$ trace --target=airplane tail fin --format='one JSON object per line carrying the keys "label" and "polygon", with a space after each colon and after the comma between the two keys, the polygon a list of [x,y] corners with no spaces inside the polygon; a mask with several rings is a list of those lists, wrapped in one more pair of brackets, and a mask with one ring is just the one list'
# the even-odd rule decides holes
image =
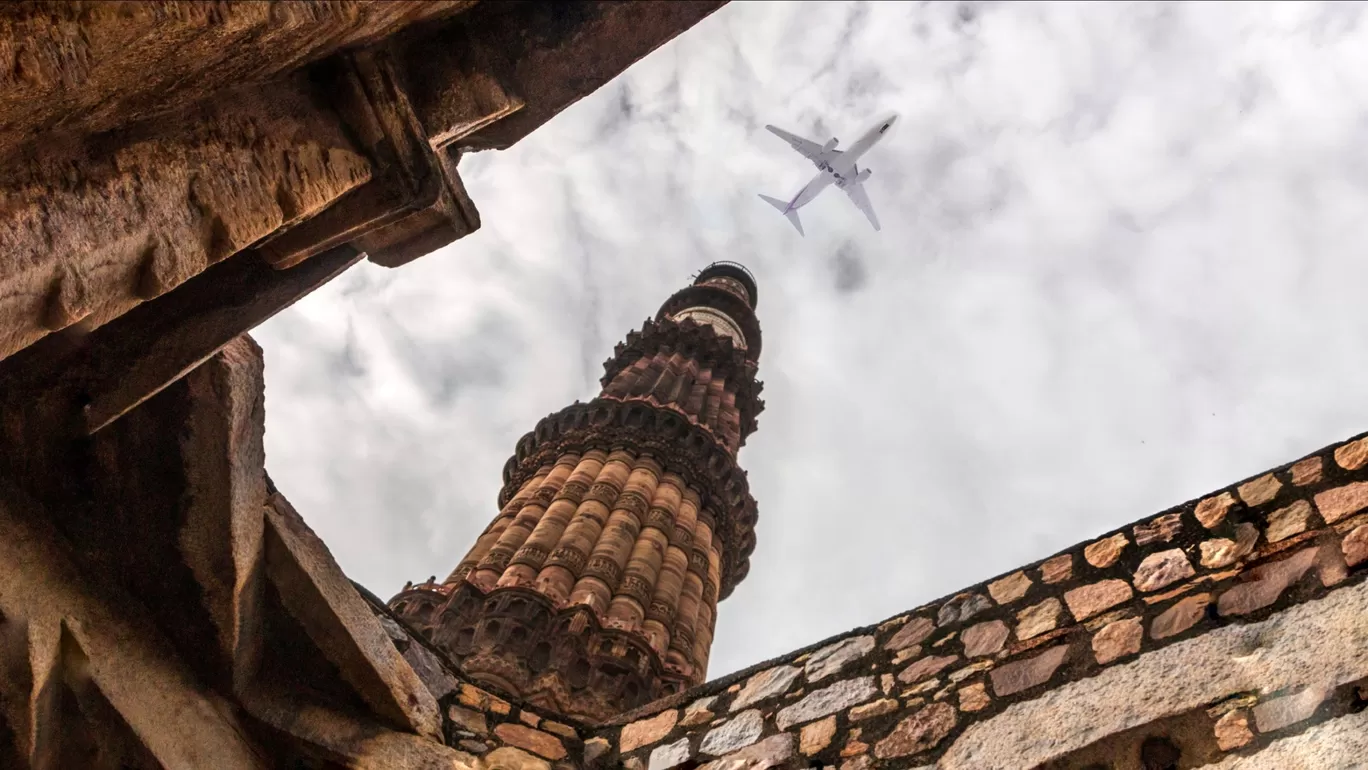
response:
{"label": "airplane tail fin", "polygon": [[783,214],[791,222],[800,235],[805,235],[803,228],[796,209],[790,209],[786,202],[761,194],[758,196]]}

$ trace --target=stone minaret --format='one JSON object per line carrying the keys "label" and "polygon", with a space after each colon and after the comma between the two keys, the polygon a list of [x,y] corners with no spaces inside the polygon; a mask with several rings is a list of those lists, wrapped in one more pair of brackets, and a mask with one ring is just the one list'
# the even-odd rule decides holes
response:
{"label": "stone minaret", "polygon": [[597,721],[704,682],[718,604],[748,572],[757,509],[736,454],[756,425],[761,385],[755,378],[762,339],[755,311],[757,284],[743,266],[722,262],[706,267],[690,286],[669,297],[655,317],[614,349],[596,400],[571,405],[547,417],[521,439],[504,469],[499,513],[445,582],[409,586],[391,601],[392,608],[452,656],[472,679],[573,717]]}

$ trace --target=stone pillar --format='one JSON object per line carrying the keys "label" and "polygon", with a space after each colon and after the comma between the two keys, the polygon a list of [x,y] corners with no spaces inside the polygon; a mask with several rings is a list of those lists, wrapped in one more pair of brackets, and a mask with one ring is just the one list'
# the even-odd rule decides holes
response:
{"label": "stone pillar", "polygon": [[718,604],[747,573],[757,509],[736,459],[763,406],[756,374],[761,338],[755,311],[757,284],[741,265],[717,262],[665,302],[656,317],[614,348],[597,399],[552,413],[521,439],[505,468],[499,513],[444,583],[408,587],[391,601],[390,606],[446,650],[470,677],[578,719],[600,720],[704,682]]}

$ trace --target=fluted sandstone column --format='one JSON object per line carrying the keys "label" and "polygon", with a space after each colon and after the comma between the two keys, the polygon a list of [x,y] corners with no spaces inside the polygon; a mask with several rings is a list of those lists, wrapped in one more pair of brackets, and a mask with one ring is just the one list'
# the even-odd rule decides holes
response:
{"label": "fluted sandstone column", "polygon": [[551,414],[519,442],[505,469],[500,512],[444,583],[410,587],[390,601],[395,610],[448,651],[470,677],[574,717],[599,720],[704,681],[718,604],[746,574],[757,510],[735,458],[763,406],[756,374],[760,345],[753,278],[739,265],[719,262],[703,270],[693,284],[668,299],[656,317],[614,350],[597,399]]}

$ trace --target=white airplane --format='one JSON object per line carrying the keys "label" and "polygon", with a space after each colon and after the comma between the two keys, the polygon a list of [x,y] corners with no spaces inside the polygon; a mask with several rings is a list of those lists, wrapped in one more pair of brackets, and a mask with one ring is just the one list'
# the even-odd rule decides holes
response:
{"label": "white airplane", "polygon": [[864,134],[847,151],[837,150],[838,139],[833,137],[823,145],[795,135],[771,125],[766,125],[766,129],[783,139],[792,147],[811,161],[819,170],[819,174],[799,191],[790,201],[786,202],[761,194],[761,198],[785,215],[802,236],[804,232],[796,210],[812,201],[828,185],[834,184],[848,195],[857,208],[866,216],[876,231],[880,230],[880,225],[862,183],[873,173],[869,168],[858,168],[857,161],[885,135],[899,117],[895,114],[884,119]]}

